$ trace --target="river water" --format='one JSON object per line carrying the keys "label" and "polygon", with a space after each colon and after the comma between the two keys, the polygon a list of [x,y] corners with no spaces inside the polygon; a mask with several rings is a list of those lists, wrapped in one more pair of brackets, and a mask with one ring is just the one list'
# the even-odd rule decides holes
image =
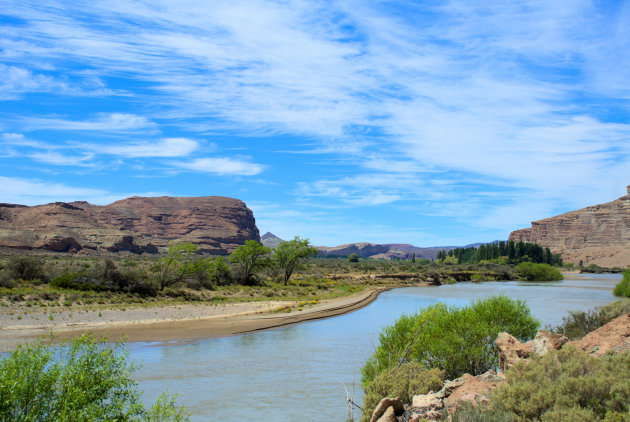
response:
{"label": "river water", "polygon": [[191,421],[346,421],[346,388],[359,404],[362,400],[360,381],[360,368],[375,348],[381,327],[392,324],[400,315],[440,302],[460,306],[473,300],[500,294],[527,301],[534,315],[544,324],[558,325],[569,310],[587,310],[613,301],[612,290],[621,275],[583,275],[576,278],[558,282],[532,283],[513,282],[463,283],[441,286],[400,288],[383,293],[369,306],[346,315],[250,334],[185,343],[156,344],[148,343],[128,343],[129,355],[143,366],[135,375],[147,403],[153,403],[161,391],[178,394],[178,402],[185,405],[192,414]]}

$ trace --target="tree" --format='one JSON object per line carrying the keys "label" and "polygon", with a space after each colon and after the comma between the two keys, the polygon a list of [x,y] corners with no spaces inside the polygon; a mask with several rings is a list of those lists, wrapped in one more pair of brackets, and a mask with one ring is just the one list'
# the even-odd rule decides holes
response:
{"label": "tree", "polygon": [[275,263],[284,273],[284,283],[286,286],[293,272],[300,263],[303,260],[315,255],[319,252],[315,247],[309,245],[309,239],[302,239],[297,236],[295,236],[293,240],[280,242],[273,255],[273,259]]}
{"label": "tree", "polygon": [[268,255],[271,253],[271,248],[265,246],[254,240],[247,240],[245,244],[238,247],[230,256],[230,261],[239,265],[242,271],[241,278],[245,285],[252,285],[257,283],[260,281],[255,272],[266,267],[269,263]]}
{"label": "tree", "polygon": [[161,259],[159,280],[160,282],[160,291],[164,290],[165,287],[170,286],[182,280],[187,273],[191,270],[191,261],[193,256],[198,252],[198,245],[188,242],[177,243],[171,242],[167,250],[167,255]]}
{"label": "tree", "polygon": [[359,258],[358,254],[354,253],[352,253],[347,256],[347,261],[350,262],[359,262]]}
{"label": "tree", "polygon": [[39,421],[43,422],[64,421],[89,422],[96,421],[152,421],[159,422],[188,420],[185,410],[175,406],[175,399],[162,395],[154,406],[148,409],[143,406],[136,382],[131,376],[137,366],[129,361],[121,343],[111,346],[106,344],[104,339],[97,341],[92,336],[82,336],[73,340],[70,346],[56,349],[43,344],[20,346],[9,356],[0,360],[0,420],[5,421]]}

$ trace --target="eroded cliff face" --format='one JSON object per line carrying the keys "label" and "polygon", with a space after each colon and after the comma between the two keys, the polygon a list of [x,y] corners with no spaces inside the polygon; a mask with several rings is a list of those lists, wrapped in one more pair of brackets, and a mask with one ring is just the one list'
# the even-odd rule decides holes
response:
{"label": "eroded cliff face", "polygon": [[628,194],[614,201],[570,212],[557,216],[533,222],[531,228],[514,231],[509,236],[509,240],[537,243],[544,247],[548,247],[555,253],[561,253],[565,261],[577,263],[582,260],[585,265],[594,264],[607,267],[616,266],[624,267],[630,265],[630,186],[628,186]]}
{"label": "eroded cliff face", "polygon": [[11,204],[0,204],[0,247],[4,247],[29,250],[38,249],[62,252],[70,252],[90,250],[115,252],[124,250],[136,253],[146,252],[153,253],[165,248],[172,241],[186,241],[198,244],[201,250],[216,254],[228,254],[247,240],[260,240],[259,233],[252,211],[240,200],[223,197],[132,197],[104,206],[93,205],[83,201],[68,203],[60,202],[31,207]]}

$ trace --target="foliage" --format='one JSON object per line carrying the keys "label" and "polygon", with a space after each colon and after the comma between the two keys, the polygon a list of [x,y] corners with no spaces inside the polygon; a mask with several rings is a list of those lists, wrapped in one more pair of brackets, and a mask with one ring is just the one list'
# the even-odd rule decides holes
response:
{"label": "foliage", "polygon": [[297,235],[293,240],[280,242],[273,255],[273,259],[278,268],[282,269],[284,273],[284,284],[287,284],[294,271],[301,261],[309,257],[317,254],[318,250],[314,247],[309,245],[309,239],[300,239]]}
{"label": "foliage", "polygon": [[192,260],[192,256],[198,251],[198,245],[188,242],[175,243],[171,242],[166,252],[166,256],[162,258],[160,263],[159,284],[160,291],[164,290],[164,288],[172,285],[182,280],[191,269],[190,265]]}
{"label": "foliage", "polygon": [[358,254],[354,253],[352,253],[347,256],[347,262],[352,263],[356,263],[360,261]]}
{"label": "foliage", "polygon": [[507,383],[498,388],[491,402],[514,413],[517,421],[541,420],[546,421],[587,420],[625,420],[618,417],[630,418],[630,353],[605,355],[599,359],[576,349],[570,344],[557,351],[553,351],[541,357],[535,356],[526,361],[520,361],[506,372]]}
{"label": "foliage", "polygon": [[136,367],[129,362],[121,344],[106,346],[103,340],[95,341],[93,337],[83,336],[76,339],[67,347],[52,349],[43,344],[20,347],[0,362],[0,413],[3,421],[86,421],[187,421],[184,409],[176,406],[174,400],[163,395],[152,408],[147,409],[143,406],[136,385],[131,376]]}
{"label": "foliage", "polygon": [[516,270],[520,277],[530,281],[549,281],[562,280],[564,275],[557,269],[548,264],[540,264],[529,262],[522,262],[517,265]]}
{"label": "foliage", "polygon": [[587,334],[606,324],[612,320],[622,315],[630,312],[630,300],[626,300],[622,299],[608,304],[603,307],[587,311],[571,311],[568,316],[563,317],[562,324],[551,329],[553,332],[567,336],[571,340],[576,340],[582,338]]}
{"label": "foliage", "polygon": [[444,375],[443,371],[436,369],[425,370],[421,365],[415,362],[407,362],[398,367],[391,368],[378,375],[370,385],[365,388],[362,412],[362,421],[369,421],[372,414],[376,406],[383,397],[399,397],[405,403],[410,403],[414,395],[422,394],[426,394],[430,391],[438,391],[443,384],[444,379]]}
{"label": "foliage", "polygon": [[29,281],[36,280],[45,280],[46,278],[43,269],[43,263],[41,259],[29,256],[16,256],[18,255],[9,257],[7,264],[7,268],[9,275],[15,279],[20,279]]}
{"label": "foliage", "polygon": [[444,413],[442,421],[456,422],[514,422],[514,414],[498,406],[492,407],[486,404],[474,404],[468,401],[463,401],[456,410],[449,419],[447,412]]}
{"label": "foliage", "polygon": [[268,255],[271,253],[271,248],[265,246],[254,240],[247,240],[245,244],[238,247],[230,256],[230,261],[239,265],[241,269],[240,280],[246,285],[251,285],[258,284],[260,280],[256,272],[264,268],[268,265],[269,261]]}
{"label": "foliage", "polygon": [[630,297],[630,268],[624,272],[623,279],[615,287],[613,291],[613,295],[620,297]]}
{"label": "foliage", "polygon": [[505,296],[496,296],[474,302],[470,305],[460,308],[447,306],[441,303],[421,310],[414,315],[404,315],[398,319],[394,325],[384,328],[379,337],[379,344],[375,352],[368,360],[362,370],[362,381],[364,386],[368,386],[378,374],[397,365],[402,361],[415,361],[429,369],[436,368],[443,370],[447,379],[454,379],[466,373],[475,375],[483,373],[497,365],[498,361],[498,353],[494,343],[498,334],[505,331],[520,339],[528,339],[534,336],[539,323],[530,313],[529,309],[523,301],[511,299]]}
{"label": "foliage", "polygon": [[456,264],[463,264],[478,263],[481,261],[494,261],[512,264],[523,262],[545,263],[551,265],[562,265],[561,255],[551,253],[550,248],[544,248],[537,244],[520,241],[516,242],[510,240],[482,244],[477,247],[455,248],[448,251],[443,250],[438,252],[437,258],[443,262],[448,256],[453,257],[457,260]]}

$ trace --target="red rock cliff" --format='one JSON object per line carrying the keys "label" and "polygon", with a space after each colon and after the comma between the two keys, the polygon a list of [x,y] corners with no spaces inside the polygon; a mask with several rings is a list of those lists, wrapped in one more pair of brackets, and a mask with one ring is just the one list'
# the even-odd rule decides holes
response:
{"label": "red rock cliff", "polygon": [[624,267],[630,265],[630,186],[628,186],[628,194],[614,201],[599,205],[592,206],[553,217],[533,222],[531,228],[514,231],[509,236],[509,240],[537,243],[544,247],[548,247],[555,253],[561,253],[565,261],[577,263],[582,259],[585,265],[594,264],[602,266],[619,266]]}
{"label": "red rock cliff", "polygon": [[83,250],[107,250],[112,251],[127,250],[133,252],[155,252],[166,247],[170,241],[186,241],[196,243],[202,250],[217,254],[228,254],[247,240],[260,240],[259,233],[252,211],[240,200],[222,197],[133,197],[104,206],[97,206],[81,201],[66,203],[61,202],[31,207],[11,204],[0,204],[0,247],[24,249],[40,249],[64,252]]}

